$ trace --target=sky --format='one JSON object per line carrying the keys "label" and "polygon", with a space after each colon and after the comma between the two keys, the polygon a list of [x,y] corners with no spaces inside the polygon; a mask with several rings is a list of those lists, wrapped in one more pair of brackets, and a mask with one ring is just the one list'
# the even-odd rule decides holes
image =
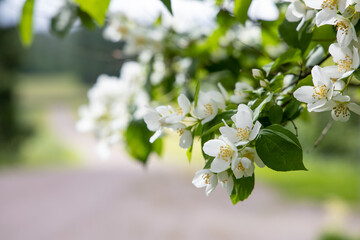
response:
{"label": "sky", "polygon": [[[163,5],[159,0],[112,0],[109,9],[110,12],[123,12],[131,18],[143,23],[151,22],[158,17],[160,12],[163,13],[163,19],[166,25],[172,25],[178,32],[183,32],[193,28],[201,28],[206,32],[213,28],[217,10],[212,0],[201,1],[191,0],[172,0],[173,9],[174,13],[174,17],[169,14]],[[64,0],[36,0],[34,19],[34,28],[35,32],[44,32],[48,31],[51,17],[55,15],[59,9],[65,2]],[[16,25],[20,19],[22,7],[26,0],[3,0],[0,6],[0,26]],[[278,15],[278,10],[274,5],[272,0],[254,0],[249,10],[249,14],[253,19],[275,20]]]}

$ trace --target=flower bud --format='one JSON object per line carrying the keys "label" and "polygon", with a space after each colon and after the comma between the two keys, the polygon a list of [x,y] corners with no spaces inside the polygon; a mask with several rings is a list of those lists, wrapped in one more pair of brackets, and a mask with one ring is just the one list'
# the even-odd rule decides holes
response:
{"label": "flower bud", "polygon": [[259,69],[252,69],[252,74],[255,79],[260,80],[264,79],[264,75],[262,71]]}
{"label": "flower bud", "polygon": [[269,85],[270,84],[268,80],[266,79],[262,80],[260,80],[260,86],[264,88],[267,88]]}

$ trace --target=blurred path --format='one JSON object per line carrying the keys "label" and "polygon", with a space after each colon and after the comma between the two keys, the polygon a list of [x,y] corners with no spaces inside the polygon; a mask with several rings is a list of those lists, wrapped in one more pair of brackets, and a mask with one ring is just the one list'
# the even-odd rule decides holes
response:
{"label": "blurred path", "polygon": [[[290,203],[280,197],[273,191],[257,183],[254,192],[248,200],[235,206],[231,204],[223,189],[219,186],[209,197],[205,196],[204,190],[193,187],[191,183],[193,173],[186,169],[163,164],[154,158],[146,170],[119,153],[106,164],[95,164],[96,158],[93,154],[94,142],[91,138],[74,132],[74,118],[69,110],[58,105],[51,114],[51,122],[57,134],[66,141],[82,151],[85,157],[90,159],[89,167],[81,169],[34,171],[20,170],[0,173],[0,240],[109,240],[147,239],[166,240],[201,239],[213,240],[238,239],[255,240],[259,239],[294,240],[316,239],[324,226],[326,214],[321,206],[309,203]],[[360,225],[359,218],[354,216],[346,226],[353,231]]]}

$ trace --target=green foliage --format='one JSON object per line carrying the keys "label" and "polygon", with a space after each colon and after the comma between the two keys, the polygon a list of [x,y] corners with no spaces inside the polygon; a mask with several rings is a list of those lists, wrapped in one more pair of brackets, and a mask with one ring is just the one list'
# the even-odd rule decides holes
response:
{"label": "green foliage", "polygon": [[259,156],[267,167],[277,171],[307,170],[306,169],[303,163],[303,155],[302,148],[299,141],[295,135],[291,132],[280,125],[275,124],[261,130],[258,137],[256,141],[256,150]]}
{"label": "green foliage", "polygon": [[272,124],[280,124],[282,121],[283,113],[282,108],[278,105],[273,105],[269,110],[269,118]]}
{"label": "green foliage", "polygon": [[171,14],[173,14],[172,10],[171,1],[172,0],[161,0],[161,1],[166,7]]}
{"label": "green foliage", "polygon": [[308,47],[312,37],[312,32],[307,32],[305,25],[298,33],[296,29],[298,25],[298,22],[289,22],[285,19],[281,25],[279,27],[279,33],[280,35],[287,44],[291,47],[299,49],[303,52],[305,52],[307,48]]}
{"label": "green foliage", "polygon": [[247,13],[249,8],[252,1],[253,0],[235,0],[234,10],[234,14],[236,18],[237,18],[240,23],[244,24],[247,19]]}
{"label": "green foliage", "polygon": [[125,139],[127,144],[127,148],[126,149],[129,154],[140,162],[146,164],[149,156],[153,151],[160,155],[162,151],[162,143],[161,139],[157,139],[152,145],[149,140],[153,133],[148,130],[144,121],[142,120],[133,120],[129,125],[125,135]]}
{"label": "green foliage", "polygon": [[243,201],[248,198],[252,191],[253,191],[255,183],[255,178],[254,174],[250,177],[243,177],[239,179],[235,179],[234,182],[234,188],[232,193],[230,197],[233,204],[237,204],[239,201]]}
{"label": "green foliage", "polygon": [[80,9],[85,12],[89,14],[95,21],[99,26],[103,26],[103,25],[105,21],[106,13],[109,6],[110,0],[75,0],[76,3],[79,4]]}
{"label": "green foliage", "polygon": [[33,13],[35,0],[26,0],[26,1],[23,7],[22,13],[22,17],[20,23],[19,30],[20,28],[20,34],[21,40],[24,46],[30,46],[33,40],[33,17],[32,19]]}
{"label": "green foliage", "polygon": [[66,4],[58,13],[58,14],[53,17],[51,21],[51,30],[53,34],[59,37],[65,37],[72,27],[78,16],[78,12],[77,7],[71,4]]}

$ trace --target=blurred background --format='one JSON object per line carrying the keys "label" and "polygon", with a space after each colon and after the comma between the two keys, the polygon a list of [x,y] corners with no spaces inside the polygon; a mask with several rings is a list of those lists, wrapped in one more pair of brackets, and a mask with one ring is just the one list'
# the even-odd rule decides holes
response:
{"label": "blurred background", "polygon": [[[118,76],[121,65],[126,59],[117,57],[119,45],[103,40],[102,29],[86,30],[76,26],[66,38],[57,38],[48,32],[50,21],[63,1],[38,1],[35,12],[35,38],[31,48],[25,49],[20,43],[17,26],[24,0],[0,0],[0,217],[0,240],[20,239],[180,239],[360,239],[360,116],[353,116],[348,123],[335,122],[317,148],[313,146],[330,119],[330,114],[304,114],[296,123],[305,154],[305,164],[310,171],[285,173],[275,172],[268,169],[257,169],[257,180],[254,192],[248,200],[233,206],[222,188],[218,188],[210,197],[206,197],[202,189],[196,189],[191,183],[194,174],[203,164],[198,141],[191,165],[186,158],[186,151],[178,147],[177,137],[169,134],[166,139],[162,159],[153,156],[145,167],[129,158],[121,145],[114,150],[110,159],[101,161],[95,154],[96,139],[92,136],[76,132],[77,110],[80,105],[87,103],[87,91],[102,73]],[[112,0],[109,11],[122,11],[132,17],[145,21],[151,20],[165,9],[158,0],[140,1],[133,4],[128,1]],[[208,21],[216,15],[210,10],[203,15],[194,17]],[[198,14],[185,9],[186,14]]]}

